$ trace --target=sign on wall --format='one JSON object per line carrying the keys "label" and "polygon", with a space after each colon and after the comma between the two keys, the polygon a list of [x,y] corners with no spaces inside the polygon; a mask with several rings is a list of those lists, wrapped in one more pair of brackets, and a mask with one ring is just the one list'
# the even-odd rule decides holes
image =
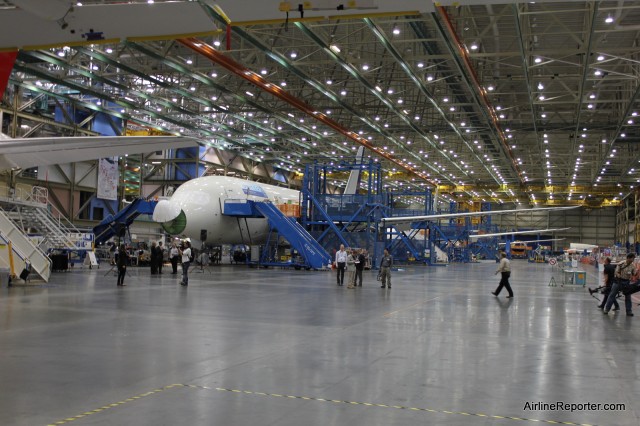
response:
{"label": "sign on wall", "polygon": [[107,200],[117,200],[117,191],[119,178],[118,161],[118,157],[111,157],[109,158],[103,158],[99,160],[97,190],[97,198]]}

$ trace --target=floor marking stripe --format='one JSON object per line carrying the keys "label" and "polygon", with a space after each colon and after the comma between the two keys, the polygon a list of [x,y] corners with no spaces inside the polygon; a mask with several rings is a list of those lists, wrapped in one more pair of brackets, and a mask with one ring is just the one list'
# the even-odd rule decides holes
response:
{"label": "floor marking stripe", "polygon": [[120,402],[109,404],[94,410],[88,411],[78,415],[50,423],[46,426],[63,425],[85,417],[105,411],[140,399],[146,397],[174,388],[188,388],[206,390],[211,390],[249,395],[284,398],[337,403],[342,404],[359,405],[369,407],[376,407],[444,414],[482,417],[496,419],[521,421],[551,424],[555,425],[560,424],[572,426],[598,426],[593,424],[568,422],[539,419],[535,419],[505,416],[493,415],[481,413],[471,413],[459,411],[438,410],[430,408],[410,407],[395,405],[378,404],[368,402],[346,401],[312,397],[305,396],[285,395],[280,394],[229,389],[216,387],[217,388],[196,385],[178,384],[172,384],[128,398]]}
{"label": "floor marking stripe", "polygon": [[[244,394],[261,396],[280,397],[292,398],[324,402],[329,402],[354,405],[359,405],[371,407],[375,407],[388,408],[436,413],[456,415],[473,416],[497,419],[508,420],[524,421],[551,424],[563,424],[573,426],[598,426],[585,423],[564,422],[558,421],[539,419],[534,419],[515,417],[493,415],[481,413],[476,413],[460,412],[444,410],[437,410],[428,408],[410,407],[400,406],[394,405],[378,404],[366,402],[346,401],[337,400],[304,396],[299,396],[275,394],[261,392],[243,391]],[[222,388],[208,388],[194,385],[190,386],[202,389],[212,389],[225,392],[234,392],[233,390]]]}
{"label": "floor marking stripe", "polygon": [[131,402],[177,387],[196,387],[180,384],[174,384],[167,386],[150,391],[134,396],[128,398],[122,401],[105,405],[99,408],[89,411],[83,413],[75,416],[66,418],[63,420],[56,421],[49,424],[47,426],[63,425],[88,416],[100,413],[106,410],[112,409],[116,407],[120,407],[128,402]]}

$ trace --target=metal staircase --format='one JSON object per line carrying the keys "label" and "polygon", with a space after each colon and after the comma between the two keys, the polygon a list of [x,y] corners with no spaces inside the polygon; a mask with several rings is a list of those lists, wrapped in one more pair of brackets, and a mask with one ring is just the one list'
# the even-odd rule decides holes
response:
{"label": "metal staircase", "polygon": [[[31,267],[32,272],[36,274],[46,282],[48,282],[51,272],[51,261],[40,248],[35,245],[28,236],[23,233],[4,212],[0,210],[0,240],[7,243],[11,243],[13,254],[24,263],[29,263]],[[14,262],[14,267],[21,269],[23,265]]]}
{"label": "metal staircase", "polygon": [[270,224],[280,232],[298,252],[302,255],[310,267],[316,269],[320,269],[324,267],[331,261],[331,257],[319,243],[298,223],[292,218],[286,217],[277,207],[270,203],[262,202],[255,202],[255,207],[263,216],[267,218]]}
{"label": "metal staircase", "polygon": [[19,229],[29,234],[35,234],[41,236],[41,240],[38,246],[44,252],[53,249],[62,249],[73,250],[78,249],[75,242],[70,238],[70,234],[78,234],[84,232],[77,228],[48,202],[47,188],[33,187],[31,193],[18,192],[6,197],[0,196],[0,210],[4,210],[4,215]]}
{"label": "metal staircase", "polygon": [[225,201],[223,214],[228,216],[243,217],[263,217],[267,219],[271,227],[276,229],[298,252],[304,259],[305,263],[309,268],[320,269],[324,267],[331,261],[331,257],[319,243],[293,218],[288,217],[270,202],[258,202],[247,200],[229,200]]}
{"label": "metal staircase", "polygon": [[114,215],[109,215],[92,229],[95,236],[95,243],[98,244],[104,243],[112,237],[117,235],[119,230],[124,228],[128,228],[139,215],[143,214],[152,215],[158,201],[138,198]]}

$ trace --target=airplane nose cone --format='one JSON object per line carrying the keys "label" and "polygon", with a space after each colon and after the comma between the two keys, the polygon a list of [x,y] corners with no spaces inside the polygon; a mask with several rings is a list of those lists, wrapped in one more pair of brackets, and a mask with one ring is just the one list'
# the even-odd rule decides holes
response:
{"label": "airplane nose cone", "polygon": [[157,204],[154,210],[153,215],[153,220],[160,223],[163,223],[171,221],[175,219],[180,215],[181,211],[180,205],[176,203],[172,203],[168,200],[160,200]]}

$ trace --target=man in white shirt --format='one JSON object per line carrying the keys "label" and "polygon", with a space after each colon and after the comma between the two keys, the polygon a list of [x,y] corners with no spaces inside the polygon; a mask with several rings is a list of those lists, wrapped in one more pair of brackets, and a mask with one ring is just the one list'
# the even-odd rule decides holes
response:
{"label": "man in white shirt", "polygon": [[175,275],[177,274],[177,265],[180,258],[179,250],[178,249],[175,243],[173,243],[170,252],[170,259],[172,267],[172,274]]}
{"label": "man in white shirt", "polygon": [[340,244],[340,250],[336,254],[335,260],[337,269],[337,286],[343,286],[345,269],[346,269],[347,253],[344,248],[344,244]]}
{"label": "man in white shirt", "polygon": [[497,297],[504,286],[507,290],[509,295],[508,294],[507,298],[513,298],[514,295],[509,282],[510,272],[510,261],[506,258],[506,253],[502,252],[500,262],[495,274],[501,273],[501,280],[496,290],[492,294]]}

